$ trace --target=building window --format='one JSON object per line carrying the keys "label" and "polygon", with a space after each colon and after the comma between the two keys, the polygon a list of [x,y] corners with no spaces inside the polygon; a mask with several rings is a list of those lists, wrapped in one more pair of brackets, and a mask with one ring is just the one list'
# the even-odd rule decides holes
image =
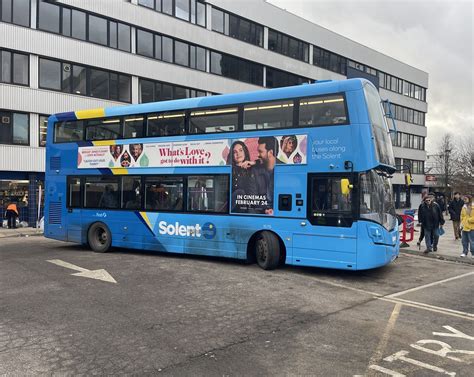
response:
{"label": "building window", "polygon": [[213,7],[212,10],[212,30],[226,35],[258,46],[263,47],[263,26],[256,23]]}
{"label": "building window", "polygon": [[129,52],[131,51],[130,35],[131,31],[130,26],[122,23],[66,7],[60,4],[54,4],[45,0],[39,0],[38,15],[38,29],[59,34],[65,36],[87,41]]}
{"label": "building window", "polygon": [[46,147],[47,129],[48,119],[49,115],[39,115],[39,146],[41,147]]}
{"label": "building window", "polygon": [[25,113],[12,112],[0,110],[0,144],[29,145],[29,115]]}
{"label": "building window", "polygon": [[0,49],[0,82],[12,84],[22,85],[29,86],[29,55],[21,54],[14,52]]}
{"label": "building window", "polygon": [[211,64],[210,71],[215,74],[241,81],[261,86],[263,85],[263,66],[260,64],[241,59],[233,56],[211,51]]}
{"label": "building window", "polygon": [[29,27],[30,25],[30,0],[0,0],[0,21],[11,23],[22,26]]}
{"label": "building window", "polygon": [[163,13],[200,26],[206,27],[206,7],[204,3],[199,0],[138,0],[138,5]]}
{"label": "building window", "polygon": [[275,52],[288,56],[292,58],[307,62],[309,61],[309,44],[297,39],[286,35],[271,29],[269,29],[268,42],[268,49]]}
{"label": "building window", "polygon": [[315,46],[313,46],[313,65],[344,75],[348,74],[347,73],[347,59],[343,57],[328,51]]}
{"label": "building window", "polygon": [[39,83],[40,88],[62,91],[63,92],[76,94],[122,102],[131,102],[131,78],[130,76],[104,70],[76,65],[69,63],[40,58],[39,65]]}
{"label": "building window", "polygon": [[267,67],[266,70],[266,87],[271,88],[299,85],[303,83],[311,83],[312,81],[311,79],[303,77],[286,72],[278,70],[273,68]]}
{"label": "building window", "polygon": [[139,89],[140,95],[139,99],[140,103],[155,102],[166,100],[188,98],[201,97],[206,96],[206,92],[201,90],[173,85],[166,83],[143,79],[139,79]]}

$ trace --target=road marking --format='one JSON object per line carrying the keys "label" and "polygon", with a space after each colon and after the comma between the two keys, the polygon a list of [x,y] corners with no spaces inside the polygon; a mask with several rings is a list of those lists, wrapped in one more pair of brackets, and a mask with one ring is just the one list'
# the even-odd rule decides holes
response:
{"label": "road marking", "polygon": [[347,286],[343,284],[332,282],[322,279],[312,277],[312,280],[314,280],[318,282],[336,287],[343,288],[349,290],[355,291],[361,293],[362,293],[376,297],[384,297],[382,296],[384,295],[373,292],[353,287]]}
{"label": "road marking", "polygon": [[459,338],[463,339],[474,340],[474,336],[471,336],[464,333],[450,326],[446,325],[442,326],[451,333],[447,333],[433,332],[433,335],[439,336],[452,337]]}
{"label": "road marking", "polygon": [[427,284],[402,291],[386,296],[388,298],[394,298],[402,295],[420,290],[426,288],[441,284],[447,282],[455,280],[469,276],[474,274],[474,272],[470,272],[465,274],[464,274],[438,281]]}
{"label": "road marking", "polygon": [[[413,304],[421,306],[428,308],[445,311],[450,313],[457,314],[469,317],[474,320],[474,314],[470,313],[447,308],[435,306],[420,302],[402,299],[400,298],[396,298],[392,300],[404,303]],[[391,298],[386,297],[389,299]]]}
{"label": "road marking", "polygon": [[[369,368],[374,369],[370,367],[379,361],[380,361],[388,343],[389,338],[392,331],[398,318],[402,305],[401,303],[396,303],[388,322],[384,332],[374,353],[369,361]],[[374,374],[368,370],[367,373],[369,376]]]}
{"label": "road marking", "polygon": [[79,272],[71,274],[74,276],[84,277],[94,279],[100,280],[112,283],[117,283],[115,279],[104,269],[93,270],[89,270],[72,264],[58,259],[48,260],[46,261],[65,268],[71,269]]}
{"label": "road marking", "polygon": [[402,350],[385,358],[384,359],[385,361],[392,362],[398,360],[405,362],[407,362],[422,368],[430,370],[451,376],[456,376],[456,372],[449,372],[443,369],[433,365],[426,363],[405,356],[409,354],[409,351],[403,350]]}
{"label": "road marking", "polygon": [[406,377],[406,375],[405,375],[389,369],[376,365],[370,365],[370,367],[369,368],[386,374],[395,377]]}

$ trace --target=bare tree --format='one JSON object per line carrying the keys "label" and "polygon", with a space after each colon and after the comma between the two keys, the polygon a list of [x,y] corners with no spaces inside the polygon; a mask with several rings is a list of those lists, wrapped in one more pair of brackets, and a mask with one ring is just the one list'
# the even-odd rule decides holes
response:
{"label": "bare tree", "polygon": [[443,184],[446,197],[449,197],[450,188],[452,188],[452,179],[455,175],[456,171],[456,165],[455,161],[457,160],[458,151],[452,136],[449,132],[443,135],[440,144],[439,142],[437,153],[434,157],[438,168],[438,173],[442,179]]}
{"label": "bare tree", "polygon": [[474,194],[474,136],[459,138],[456,148],[456,159],[453,161],[454,165],[454,173],[452,179],[453,186],[458,191],[469,194]]}

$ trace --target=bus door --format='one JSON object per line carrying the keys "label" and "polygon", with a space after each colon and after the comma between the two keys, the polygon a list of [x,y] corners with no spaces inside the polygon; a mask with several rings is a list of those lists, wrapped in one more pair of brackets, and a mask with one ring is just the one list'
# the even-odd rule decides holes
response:
{"label": "bus door", "polygon": [[300,230],[293,236],[293,259],[295,264],[308,265],[317,265],[333,268],[356,268],[357,233],[355,219],[354,193],[350,192],[347,196],[341,193],[341,179],[346,178],[350,179],[350,174],[308,174],[307,221],[301,221]]}
{"label": "bus door", "polygon": [[65,199],[67,210],[66,222],[65,226],[67,227],[67,237],[68,241],[82,243],[86,236],[85,234],[83,235],[82,225],[81,206],[81,177],[68,177],[67,184],[67,198]]}

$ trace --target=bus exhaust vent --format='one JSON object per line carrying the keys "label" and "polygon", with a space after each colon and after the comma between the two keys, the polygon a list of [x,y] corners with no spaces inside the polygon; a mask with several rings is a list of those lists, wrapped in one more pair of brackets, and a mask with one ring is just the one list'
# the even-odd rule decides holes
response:
{"label": "bus exhaust vent", "polygon": [[61,166],[61,157],[51,157],[50,160],[50,169],[53,170],[60,170]]}
{"label": "bus exhaust vent", "polygon": [[62,216],[61,213],[61,202],[50,202],[49,211],[49,224],[54,224],[61,225]]}

